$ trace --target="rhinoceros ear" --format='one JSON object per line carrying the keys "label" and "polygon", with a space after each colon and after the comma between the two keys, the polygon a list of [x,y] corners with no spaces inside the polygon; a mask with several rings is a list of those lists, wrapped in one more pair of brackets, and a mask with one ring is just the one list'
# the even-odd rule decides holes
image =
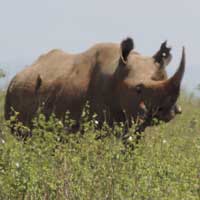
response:
{"label": "rhinoceros ear", "polygon": [[121,58],[124,63],[128,62],[127,61],[128,56],[130,52],[134,47],[134,43],[132,38],[128,38],[124,40],[121,42]]}
{"label": "rhinoceros ear", "polygon": [[161,64],[161,67],[164,63],[164,60],[169,58],[170,56],[171,58],[170,50],[171,52],[171,47],[167,47],[167,41],[166,41],[162,43],[159,50],[158,51],[153,57],[155,61],[156,62],[160,64]]}

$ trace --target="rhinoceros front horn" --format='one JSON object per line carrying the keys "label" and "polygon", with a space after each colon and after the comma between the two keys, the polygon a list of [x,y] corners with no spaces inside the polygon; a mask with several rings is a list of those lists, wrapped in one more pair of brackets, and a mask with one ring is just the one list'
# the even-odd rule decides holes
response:
{"label": "rhinoceros front horn", "polygon": [[183,77],[185,70],[185,49],[183,46],[182,53],[182,57],[180,62],[179,67],[176,72],[168,81],[169,81],[168,83],[172,86],[176,88],[180,89],[180,85],[183,78]]}
{"label": "rhinoceros front horn", "polygon": [[[159,90],[163,95],[171,96],[172,94],[176,96],[178,96],[180,89],[181,82],[184,74],[185,68],[185,51],[184,46],[182,52],[182,57],[178,68],[174,75],[170,78],[167,80],[166,80],[159,82],[158,81],[151,86],[150,85],[150,89],[151,87],[155,89],[155,88]],[[162,93],[164,90],[164,94]]]}

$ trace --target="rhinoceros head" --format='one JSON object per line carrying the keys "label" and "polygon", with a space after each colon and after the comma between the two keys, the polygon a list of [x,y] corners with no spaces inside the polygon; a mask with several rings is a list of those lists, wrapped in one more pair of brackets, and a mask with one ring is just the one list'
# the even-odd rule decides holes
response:
{"label": "rhinoceros head", "polygon": [[133,51],[134,44],[132,38],[128,38],[121,42],[121,57],[117,68],[114,74],[116,85],[116,90],[117,96],[119,100],[120,105],[123,109],[129,116],[136,117],[141,113],[145,112],[148,117],[154,118],[158,118],[159,120],[168,121],[172,119],[176,114],[181,112],[181,110],[176,104],[180,91],[180,87],[184,72],[185,68],[185,51],[183,47],[181,62],[175,74],[170,78],[168,78],[165,70],[165,66],[169,63],[171,59],[170,48],[167,47],[165,42],[162,44],[159,50],[154,56],[150,57],[146,57],[139,54]]}

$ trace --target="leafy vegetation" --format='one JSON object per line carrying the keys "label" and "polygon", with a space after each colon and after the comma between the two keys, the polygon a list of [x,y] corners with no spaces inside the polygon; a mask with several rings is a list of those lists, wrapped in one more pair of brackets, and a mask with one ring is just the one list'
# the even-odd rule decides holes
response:
{"label": "leafy vegetation", "polygon": [[[105,124],[102,130],[95,130],[96,120],[87,121],[87,113],[83,115],[82,129],[84,129],[85,134],[80,133],[72,134],[66,129],[64,124],[53,116],[47,122],[41,113],[35,120],[32,133],[32,137],[23,141],[11,134],[8,127],[10,123],[3,120],[3,111],[4,93],[0,94],[0,118],[1,122],[0,127],[0,199],[72,199],[76,200],[99,199],[133,199],[142,200],[147,199],[178,200],[183,199],[190,200],[200,199],[200,112],[199,108],[200,104],[199,100],[192,97],[182,96],[180,103],[183,108],[183,114],[177,117],[172,122],[153,127],[147,128],[141,141],[134,150],[124,145],[119,136],[122,133],[123,125],[116,125],[113,131]],[[129,133],[128,143],[134,143],[134,127]],[[96,137],[100,135],[107,135],[103,139],[97,140]],[[66,118],[66,123],[71,124],[70,120]],[[26,128],[19,125],[24,131]]]}
{"label": "leafy vegetation", "polygon": [[5,77],[5,73],[1,68],[0,70],[0,78],[1,78]]}

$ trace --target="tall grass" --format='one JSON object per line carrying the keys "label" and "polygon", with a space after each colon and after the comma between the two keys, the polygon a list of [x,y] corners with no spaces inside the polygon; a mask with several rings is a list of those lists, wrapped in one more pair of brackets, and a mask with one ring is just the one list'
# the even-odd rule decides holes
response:
{"label": "tall grass", "polygon": [[[150,199],[154,200],[159,199],[178,199],[176,200],[184,199],[189,200],[200,199],[200,112],[199,108],[200,104],[199,100],[185,95],[181,98],[180,103],[183,109],[183,114],[176,117],[176,119],[169,123],[147,128],[143,134],[143,138],[137,146],[134,151],[130,148],[124,146],[122,140],[117,137],[121,132],[124,127],[116,125],[114,131],[105,125],[102,130],[95,130],[95,120],[89,121],[84,117],[82,126],[86,134],[79,133],[73,134],[68,133],[63,124],[53,116],[46,122],[42,114],[35,120],[33,132],[33,136],[25,141],[19,140],[9,132],[6,122],[1,118],[1,124],[5,125],[1,127],[0,140],[0,199],[72,199],[76,200],[95,199],[134,199],[139,200]],[[3,112],[3,99],[4,93],[0,98],[0,102],[1,116]],[[101,133],[108,136],[101,140],[94,139]],[[133,136],[134,130],[130,130],[129,134]],[[130,143],[135,142],[129,138]]]}

